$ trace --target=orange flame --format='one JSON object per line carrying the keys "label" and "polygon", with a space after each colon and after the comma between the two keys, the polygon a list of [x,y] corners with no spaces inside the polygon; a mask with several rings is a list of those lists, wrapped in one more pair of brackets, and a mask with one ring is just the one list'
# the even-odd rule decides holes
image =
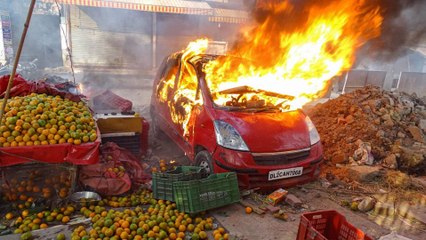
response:
{"label": "orange flame", "polygon": [[[220,58],[207,64],[204,69],[209,88],[214,92],[240,86],[249,86],[253,88],[294,96],[294,100],[290,103],[291,109],[299,108],[305,104],[322,95],[328,86],[331,78],[350,68],[354,61],[355,51],[367,41],[380,35],[380,28],[382,21],[379,8],[367,6],[365,1],[332,1],[328,4],[318,4],[296,12],[295,7],[288,2],[285,1],[277,5],[266,5],[265,10],[270,11],[264,22],[246,31],[243,40],[228,54],[250,60],[253,62],[242,62],[237,66],[228,58]],[[215,102],[221,104],[227,101],[227,96],[216,94]],[[301,21],[291,22],[292,18],[296,14],[305,14]],[[284,15],[290,22],[281,22]]]}
{"label": "orange flame", "polygon": [[[208,43],[208,39],[200,39],[190,43],[184,51],[181,57],[181,70],[178,77],[178,68],[171,69],[162,84],[158,86],[157,93],[158,91],[158,97],[160,102],[167,102],[170,110],[171,118],[173,122],[182,126],[184,132],[184,136],[187,136],[189,132],[188,125],[192,110],[193,105],[201,103],[203,99],[196,99],[196,89],[198,85],[197,80],[197,76],[194,69],[188,66],[190,58],[201,54],[207,50]],[[169,95],[175,87],[175,82],[176,76],[179,80],[173,96]]]}
{"label": "orange flame", "polygon": [[[354,61],[356,51],[369,40],[378,37],[381,32],[380,28],[383,20],[379,7],[370,6],[366,0],[343,1],[337,0],[327,2],[316,1],[301,8],[286,1],[276,4],[266,4],[262,10],[268,13],[261,24],[254,25],[244,32],[243,39],[225,56],[221,56],[203,65],[206,81],[211,93],[214,102],[218,105],[227,105],[232,101],[240,98],[249,106],[273,106],[286,110],[294,110],[323,95],[329,85],[331,78],[340,74],[351,67]],[[188,134],[188,124],[191,118],[192,106],[199,103],[196,99],[194,90],[197,86],[197,77],[192,67],[187,67],[191,57],[205,53],[208,47],[208,39],[200,39],[190,43],[183,53],[181,59],[182,69],[179,76],[179,86],[174,86],[177,72],[171,71],[173,76],[166,76],[166,82],[158,89],[160,101],[167,102],[171,110],[171,117],[174,122],[181,125],[185,135]],[[238,88],[243,90],[235,92],[223,91]],[[169,96],[169,89],[176,89],[173,96]],[[246,93],[243,89],[251,89]],[[185,101],[188,97],[193,101]]]}

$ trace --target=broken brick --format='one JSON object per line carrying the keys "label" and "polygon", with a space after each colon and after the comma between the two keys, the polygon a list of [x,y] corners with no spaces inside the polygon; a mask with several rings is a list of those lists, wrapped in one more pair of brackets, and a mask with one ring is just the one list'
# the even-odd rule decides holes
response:
{"label": "broken brick", "polygon": [[294,195],[292,194],[288,194],[285,199],[285,202],[291,206],[297,208],[301,207],[302,203],[303,204],[301,200]]}
{"label": "broken brick", "polygon": [[279,211],[280,209],[280,207],[276,207],[271,205],[267,205],[266,208],[266,209],[272,213],[275,213]]}

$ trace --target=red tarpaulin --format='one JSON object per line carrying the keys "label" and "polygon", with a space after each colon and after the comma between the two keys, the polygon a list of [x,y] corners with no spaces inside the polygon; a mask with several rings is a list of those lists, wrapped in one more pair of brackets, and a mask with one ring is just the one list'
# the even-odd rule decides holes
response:
{"label": "red tarpaulin", "polygon": [[[32,162],[57,163],[67,163],[79,165],[84,165],[97,163],[99,160],[99,146],[101,142],[99,130],[97,130],[97,135],[98,137],[95,142],[85,143],[78,145],[69,144],[69,143],[49,145],[14,147],[0,148],[0,167],[9,166],[23,163]],[[56,95],[75,101],[80,101],[83,96],[74,95],[68,92],[58,90],[53,85],[42,82],[29,82],[18,75],[15,78],[10,94],[11,97],[18,96],[24,96],[33,93]],[[9,76],[8,75],[0,77],[0,98],[4,98],[4,93],[7,87]]]}

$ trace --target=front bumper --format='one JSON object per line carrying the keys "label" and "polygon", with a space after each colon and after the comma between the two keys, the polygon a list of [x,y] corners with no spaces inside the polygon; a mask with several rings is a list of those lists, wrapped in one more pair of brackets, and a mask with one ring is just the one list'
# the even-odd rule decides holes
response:
{"label": "front bumper", "polygon": [[[311,146],[309,155],[295,161],[277,161],[277,164],[271,165],[260,165],[255,160],[252,153],[227,149],[219,146],[213,153],[213,166],[215,172],[227,172],[232,171],[237,173],[240,187],[249,189],[252,188],[260,188],[266,190],[272,190],[281,187],[286,187],[286,188],[306,183],[314,180],[320,175],[320,164],[322,163],[323,157],[322,147],[320,143]],[[270,171],[284,169],[293,168],[295,167],[303,167],[303,174],[300,176],[268,181],[268,175]]]}

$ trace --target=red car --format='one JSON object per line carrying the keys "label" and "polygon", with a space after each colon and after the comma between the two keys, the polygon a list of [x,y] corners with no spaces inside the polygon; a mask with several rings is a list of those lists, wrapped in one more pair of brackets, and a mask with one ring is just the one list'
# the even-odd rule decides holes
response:
{"label": "red car", "polygon": [[[280,187],[288,187],[314,180],[320,173],[319,166],[323,158],[323,151],[318,132],[309,118],[301,110],[285,111],[282,106],[275,106],[265,105],[262,96],[270,98],[290,99],[293,97],[243,86],[229,89],[219,92],[225,96],[229,96],[229,101],[223,104],[215,102],[213,97],[215,93],[210,92],[203,70],[203,65],[218,57],[213,55],[198,55],[188,60],[182,60],[182,53],[175,53],[164,60],[154,81],[150,110],[154,132],[162,131],[174,141],[196,165],[204,167],[209,172],[223,172],[232,171],[237,172],[240,186],[246,188],[274,189]],[[253,98],[246,100],[244,94],[250,94]]]}

